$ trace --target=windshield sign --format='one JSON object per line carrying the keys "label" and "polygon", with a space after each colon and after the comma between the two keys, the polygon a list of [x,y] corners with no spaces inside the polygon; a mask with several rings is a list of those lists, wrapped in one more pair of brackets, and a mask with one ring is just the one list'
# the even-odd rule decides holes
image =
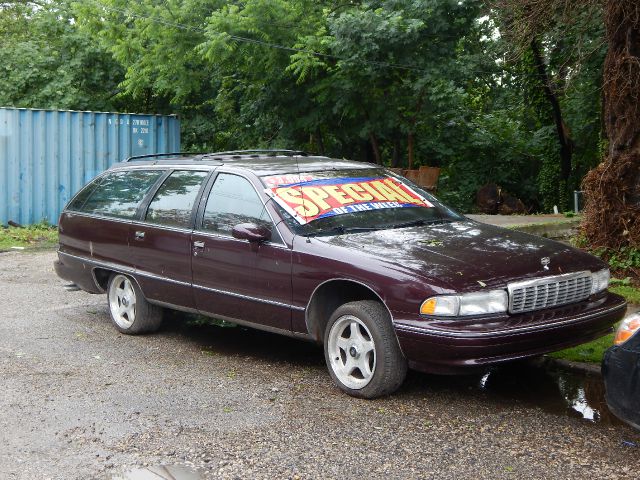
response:
{"label": "windshield sign", "polygon": [[420,195],[409,186],[390,176],[329,178],[315,178],[310,175],[283,175],[263,178],[266,187],[265,192],[302,225],[317,219],[358,212],[396,208],[432,208],[433,204]]}

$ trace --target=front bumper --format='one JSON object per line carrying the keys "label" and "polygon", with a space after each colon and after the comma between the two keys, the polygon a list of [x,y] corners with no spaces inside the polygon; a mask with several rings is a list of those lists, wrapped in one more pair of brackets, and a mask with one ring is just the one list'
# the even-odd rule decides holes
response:
{"label": "front bumper", "polygon": [[608,292],[598,298],[576,304],[519,315],[463,319],[438,319],[428,320],[421,317],[405,318],[394,314],[394,325],[401,348],[411,368],[425,372],[451,374],[466,373],[510,361],[540,355],[590,341],[612,332],[612,326],[623,317],[626,310],[626,302],[622,297]]}
{"label": "front bumper", "polygon": [[614,346],[607,350],[603,359],[602,370],[606,392],[606,400],[610,410],[619,418],[640,430],[640,336],[636,335],[622,345]]}

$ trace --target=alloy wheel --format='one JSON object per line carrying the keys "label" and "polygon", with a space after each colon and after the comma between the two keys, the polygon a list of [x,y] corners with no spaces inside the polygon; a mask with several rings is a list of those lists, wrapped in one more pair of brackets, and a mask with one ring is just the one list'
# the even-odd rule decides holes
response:
{"label": "alloy wheel", "polygon": [[123,275],[117,275],[111,283],[109,294],[109,305],[112,316],[117,325],[124,329],[130,328],[135,320],[136,308],[136,294],[130,279]]}
{"label": "alloy wheel", "polygon": [[338,380],[350,389],[362,389],[370,382],[374,375],[376,364],[376,350],[372,335],[369,330],[361,320],[351,315],[344,315],[336,320],[330,331],[327,345],[331,366]]}

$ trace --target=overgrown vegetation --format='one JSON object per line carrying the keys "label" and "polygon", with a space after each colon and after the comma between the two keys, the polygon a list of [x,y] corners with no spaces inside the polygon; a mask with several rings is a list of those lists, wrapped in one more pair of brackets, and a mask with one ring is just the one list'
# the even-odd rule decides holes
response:
{"label": "overgrown vegetation", "polygon": [[635,285],[640,287],[640,250],[632,247],[622,246],[617,250],[602,248],[591,250],[591,252],[608,262],[613,275],[620,282],[625,282],[620,286],[628,286]]}
{"label": "overgrown vegetation", "polygon": [[591,248],[588,239],[582,235],[577,235],[571,239],[571,243],[575,246],[583,249],[599,257],[608,263],[612,273],[612,285],[640,287],[640,249],[629,246],[622,246],[616,249],[603,247],[599,248]]}
{"label": "overgrown vegetation", "polygon": [[57,228],[45,223],[41,223],[25,227],[0,227],[0,251],[8,250],[13,247],[30,248],[48,248],[56,246],[58,242],[58,233]]}
{"label": "overgrown vegetation", "polygon": [[615,283],[608,289],[612,292],[622,296],[631,304],[640,305],[640,288],[634,286],[629,283]]}
{"label": "overgrown vegetation", "polygon": [[582,229],[591,246],[616,250],[625,247],[640,249],[640,3],[636,0],[607,0],[604,6],[608,50],[604,65],[603,124],[608,140],[608,147],[603,161],[584,178],[583,187],[587,199]]}

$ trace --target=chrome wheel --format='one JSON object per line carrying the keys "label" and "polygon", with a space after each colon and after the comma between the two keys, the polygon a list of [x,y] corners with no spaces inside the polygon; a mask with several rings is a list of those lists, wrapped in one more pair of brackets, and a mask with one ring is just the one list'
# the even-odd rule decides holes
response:
{"label": "chrome wheel", "polygon": [[136,293],[130,279],[121,274],[115,276],[111,282],[108,296],[111,313],[113,319],[118,326],[123,329],[129,329],[135,321],[136,309]]}
{"label": "chrome wheel", "polygon": [[376,364],[376,350],[372,335],[363,322],[355,316],[349,315],[343,315],[336,320],[329,333],[327,345],[331,367],[338,380],[348,388],[356,390],[361,389],[368,385],[374,375]]}

